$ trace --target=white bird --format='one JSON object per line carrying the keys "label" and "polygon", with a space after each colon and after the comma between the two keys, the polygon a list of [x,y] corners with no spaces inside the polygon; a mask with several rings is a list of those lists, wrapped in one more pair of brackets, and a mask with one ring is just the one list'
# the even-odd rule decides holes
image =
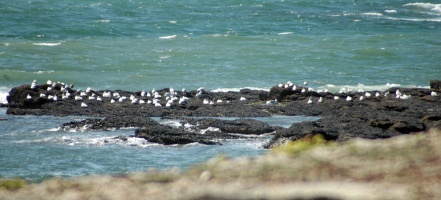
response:
{"label": "white bird", "polygon": [[88,107],[86,103],[82,102],[81,105],[81,107]]}
{"label": "white bird", "polygon": [[308,104],[312,104],[313,103],[311,97],[309,97],[309,99],[307,103]]}
{"label": "white bird", "polygon": [[149,97],[151,97],[151,93],[149,92],[147,92],[146,96]]}
{"label": "white bird", "polygon": [[321,96],[318,101],[318,103],[322,103],[323,102],[323,98]]}
{"label": "white bird", "polygon": [[361,102],[364,98],[364,96],[360,96],[359,99]]}
{"label": "white bird", "polygon": [[28,99],[32,99],[32,97],[29,93],[26,98]]}
{"label": "white bird", "polygon": [[292,89],[293,91],[297,90],[297,89],[296,85],[293,85]]}
{"label": "white bird", "polygon": [[50,80],[48,80],[47,83],[48,85],[52,85],[52,81]]}
{"label": "white bird", "polygon": [[80,96],[83,96],[81,97],[86,96],[87,96],[86,92],[80,92]]}
{"label": "white bird", "polygon": [[53,99],[54,101],[58,101],[58,97],[55,95],[54,94]]}
{"label": "white bird", "polygon": [[308,83],[307,81],[304,81],[304,84],[305,86],[309,84]]}
{"label": "white bird", "polygon": [[404,99],[404,100],[412,98],[411,97],[411,95],[402,94],[404,95],[400,96],[400,99]]}
{"label": "white bird", "polygon": [[244,97],[240,97],[240,101],[245,101],[247,99]]}
{"label": "white bird", "polygon": [[116,102],[114,99],[111,99],[110,103],[112,103],[112,104]]}
{"label": "white bird", "polygon": [[88,99],[90,100],[94,100],[97,99],[93,96],[89,96]]}
{"label": "white bird", "polygon": [[130,95],[129,99],[132,100],[136,99],[135,98],[135,96],[134,95]]}
{"label": "white bird", "polygon": [[431,96],[437,96],[437,92],[433,91],[431,91]]}
{"label": "white bird", "polygon": [[153,101],[149,100],[148,99],[147,104],[152,104],[152,102]]}
{"label": "white bird", "polygon": [[50,100],[53,99],[54,96],[53,95],[49,95],[46,97]]}
{"label": "white bird", "polygon": [[40,95],[41,99],[42,98],[46,97],[46,94],[42,93]]}
{"label": "white bird", "polygon": [[205,88],[203,87],[201,87],[197,89],[197,92],[204,92],[205,90]]}
{"label": "white bird", "polygon": [[203,101],[203,105],[204,103],[205,105],[210,103],[209,102],[207,99],[204,99]]}
{"label": "white bird", "polygon": [[52,87],[47,87],[47,91],[52,91]]}
{"label": "white bird", "polygon": [[183,105],[187,103],[188,98],[184,96],[185,97],[182,97],[180,98],[178,103],[181,105]]}
{"label": "white bird", "polygon": [[33,89],[35,89],[37,86],[37,80],[34,80],[32,83],[30,88]]}
{"label": "white bird", "polygon": [[169,102],[167,102],[166,105],[166,107],[171,107],[171,103]]}
{"label": "white bird", "polygon": [[138,103],[138,99],[135,98],[131,100],[131,104],[137,104]]}
{"label": "white bird", "polygon": [[90,93],[91,91],[91,87],[87,87],[86,92],[86,93]]}
{"label": "white bird", "polygon": [[98,96],[96,99],[98,101],[102,101],[102,98]]}
{"label": "white bird", "polygon": [[389,92],[385,92],[384,95],[386,98],[389,94]]}
{"label": "white bird", "polygon": [[368,92],[366,92],[365,95],[367,97],[371,97],[371,94]]}
{"label": "white bird", "polygon": [[268,105],[276,105],[278,103],[277,99],[273,99],[275,100],[270,100],[265,103]]}
{"label": "white bird", "polygon": [[301,91],[301,93],[307,92],[306,91],[304,87]]}
{"label": "white bird", "polygon": [[220,99],[219,99],[216,101],[218,104],[224,102]]}
{"label": "white bird", "polygon": [[376,92],[375,96],[378,97],[380,96],[380,93],[378,92]]}
{"label": "white bird", "polygon": [[140,94],[142,97],[145,97],[146,93],[143,89]]}
{"label": "white bird", "polygon": [[80,96],[75,96],[75,100],[80,101],[84,99]]}
{"label": "white bird", "polygon": [[281,83],[280,84],[279,82],[278,87],[283,88],[284,85]]}
{"label": "white bird", "polygon": [[184,96],[186,92],[186,89],[184,87],[181,92],[183,93]]}
{"label": "white bird", "polygon": [[157,102],[153,105],[156,107],[161,107],[163,106],[159,103]]}
{"label": "white bird", "polygon": [[340,98],[338,96],[334,96],[334,100],[338,100]]}
{"label": "white bird", "polygon": [[145,104],[146,102],[145,101],[141,99],[140,101],[139,99],[139,104]]}
{"label": "white bird", "polygon": [[346,101],[352,101],[352,97],[351,96],[347,96],[346,99]]}
{"label": "white bird", "polygon": [[212,101],[209,102],[210,105],[214,105],[215,103]]}
{"label": "white bird", "polygon": [[197,98],[201,98],[202,96],[202,91],[198,91],[198,92],[195,97]]}

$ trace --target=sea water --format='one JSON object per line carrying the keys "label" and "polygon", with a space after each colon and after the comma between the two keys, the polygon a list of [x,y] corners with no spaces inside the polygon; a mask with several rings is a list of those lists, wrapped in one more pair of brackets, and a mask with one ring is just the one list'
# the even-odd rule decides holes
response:
{"label": "sea water", "polygon": [[[392,86],[413,87],[428,87],[429,80],[441,78],[441,43],[439,39],[441,31],[441,4],[436,1],[411,1],[407,0],[389,1],[378,0],[364,1],[343,0],[333,1],[285,0],[249,1],[232,0],[220,1],[204,1],[194,0],[184,1],[164,0],[154,1],[140,0],[134,1],[98,0],[79,1],[57,0],[42,0],[12,1],[0,0],[0,103],[6,103],[6,95],[12,87],[31,83],[34,79],[43,84],[48,80],[74,84],[76,89],[118,89],[136,91],[167,88],[194,90],[202,86],[211,91],[237,91],[243,88],[268,90],[276,84],[291,81],[299,86],[306,80],[313,89],[328,89],[335,92],[343,88],[370,90],[385,90]],[[74,176],[87,174],[122,173],[141,170],[151,167],[163,169],[170,167],[186,167],[219,154],[235,156],[254,156],[266,152],[260,147],[268,138],[254,138],[249,140],[225,141],[223,146],[205,146],[196,144],[180,146],[160,146],[133,139],[125,142],[110,139],[119,135],[127,136],[133,134],[133,130],[119,130],[111,132],[66,132],[56,129],[60,124],[81,118],[75,117],[56,118],[49,116],[8,116],[3,108],[0,123],[0,177],[18,176],[33,180],[39,180],[55,176]]]}

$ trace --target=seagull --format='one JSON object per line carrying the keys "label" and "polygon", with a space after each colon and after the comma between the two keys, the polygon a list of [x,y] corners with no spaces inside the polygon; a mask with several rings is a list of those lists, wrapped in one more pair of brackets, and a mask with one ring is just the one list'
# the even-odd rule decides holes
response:
{"label": "seagull", "polygon": [[50,80],[48,80],[47,83],[48,85],[52,85],[52,81]]}
{"label": "seagull", "polygon": [[245,101],[247,99],[244,97],[240,97],[240,101]]}
{"label": "seagull", "polygon": [[55,95],[54,94],[53,99],[54,101],[58,101],[58,97]]}
{"label": "seagull", "polygon": [[281,83],[280,84],[279,82],[278,87],[283,88],[284,85]]}
{"label": "seagull", "polygon": [[98,101],[102,101],[102,98],[98,96],[96,99]]}
{"label": "seagull", "polygon": [[146,102],[145,101],[141,99],[140,101],[139,99],[139,104],[145,104]]}
{"label": "seagull", "polygon": [[75,100],[80,101],[84,99],[80,96],[75,96]]}
{"label": "seagull", "polygon": [[88,99],[90,100],[92,100],[97,99],[93,96],[89,96]]}
{"label": "seagull", "polygon": [[361,102],[364,98],[364,96],[360,96],[359,99]]}
{"label": "seagull", "polygon": [[204,103],[205,105],[210,103],[209,102],[207,99],[204,99],[203,101],[203,105]]}
{"label": "seagull", "polygon": [[311,97],[309,97],[309,99],[307,103],[308,104],[312,104],[313,103]]}
{"label": "seagull", "polygon": [[375,96],[378,97],[380,96],[380,93],[378,92],[376,92]]}
{"label": "seagull", "polygon": [[224,102],[220,99],[219,99],[215,102],[220,103]]}
{"label": "seagull", "polygon": [[323,98],[321,96],[318,101],[318,103],[322,103],[323,102]]}
{"label": "seagull", "polygon": [[431,91],[431,96],[437,96],[437,92],[433,91]]}
{"label": "seagull", "polygon": [[365,95],[367,97],[371,97],[371,94],[368,92],[366,92]]}
{"label": "seagull", "polygon": [[26,98],[28,99],[32,99],[32,97],[29,93]]}
{"label": "seagull", "polygon": [[91,91],[91,87],[89,87],[86,89],[86,93],[90,93]]}
{"label": "seagull", "polygon": [[142,97],[145,97],[146,93],[143,89],[140,94]]}
{"label": "seagull", "polygon": [[306,91],[304,87],[301,91],[301,93],[307,92]]}
{"label": "seagull", "polygon": [[275,100],[270,100],[266,102],[266,105],[276,105],[278,103],[277,99],[273,99]]}
{"label": "seagull", "polygon": [[83,108],[88,107],[86,103],[82,102],[81,105],[81,107],[85,107]]}
{"label": "seagull", "polygon": [[36,89],[37,87],[37,80],[34,80],[31,85],[31,89]]}
{"label": "seagull", "polygon": [[307,81],[304,81],[304,84],[305,86],[309,84],[308,83]]}
{"label": "seagull", "polygon": [[47,91],[51,91],[52,89],[52,87],[47,87]]}
{"label": "seagull", "polygon": [[296,85],[293,85],[292,89],[294,92],[297,88]]}
{"label": "seagull", "polygon": [[352,97],[351,96],[347,96],[346,99],[346,101],[352,101]]}
{"label": "seagull", "polygon": [[338,100],[340,98],[338,96],[334,96],[334,100]]}
{"label": "seagull", "polygon": [[110,103],[112,103],[112,104],[116,102],[114,99],[111,99]]}

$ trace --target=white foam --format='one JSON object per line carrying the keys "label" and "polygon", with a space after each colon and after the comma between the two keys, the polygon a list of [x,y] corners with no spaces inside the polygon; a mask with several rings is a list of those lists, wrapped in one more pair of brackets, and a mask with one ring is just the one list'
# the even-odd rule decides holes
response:
{"label": "white foam", "polygon": [[33,45],[42,46],[57,46],[61,44],[61,42],[57,42],[59,43],[33,43]]}
{"label": "white foam", "polygon": [[402,5],[405,7],[408,6],[412,6],[421,8],[432,11],[436,12],[441,14],[441,4],[424,3],[419,2],[417,3],[410,3]]}
{"label": "white foam", "polygon": [[386,13],[397,13],[397,10],[385,10]]}
{"label": "white foam", "polygon": [[37,71],[32,73],[38,74],[42,74],[46,73],[51,74],[49,73],[53,73],[56,71],[51,70],[47,71]]}
{"label": "white foam", "polygon": [[177,37],[177,35],[171,35],[169,36],[163,36],[158,38],[164,40],[170,39],[173,39]]}
{"label": "white foam", "polygon": [[8,96],[10,89],[5,87],[0,86],[0,103],[4,104],[8,104],[7,103],[6,97]]}
{"label": "white foam", "polygon": [[328,89],[330,93],[331,92],[334,93],[339,91],[343,88],[344,88],[346,92],[348,88],[352,90],[352,92],[357,92],[358,90],[369,91],[384,91],[390,88],[395,87],[414,88],[429,88],[429,86],[406,85],[386,83],[387,84],[379,85],[365,85],[361,84],[353,85],[338,85],[328,84],[324,86],[319,87],[319,89]]}
{"label": "white foam", "polygon": [[238,92],[243,89],[258,90],[266,91],[270,91],[270,88],[266,88],[250,87],[246,87],[242,88],[220,88],[210,91],[213,92]]}
{"label": "white foam", "polygon": [[362,15],[373,16],[382,16],[383,14],[375,12],[368,12],[366,13],[362,13]]}
{"label": "white foam", "polygon": [[290,35],[294,33],[292,32],[280,32],[282,33],[278,33],[278,35]]}

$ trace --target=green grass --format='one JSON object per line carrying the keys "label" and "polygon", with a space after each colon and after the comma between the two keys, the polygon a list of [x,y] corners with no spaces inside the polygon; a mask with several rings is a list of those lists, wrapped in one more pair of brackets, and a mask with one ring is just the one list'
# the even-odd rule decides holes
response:
{"label": "green grass", "polygon": [[22,179],[18,179],[18,178],[16,179],[6,179],[0,180],[0,189],[2,189],[14,191],[24,187],[26,184],[26,182]]}

